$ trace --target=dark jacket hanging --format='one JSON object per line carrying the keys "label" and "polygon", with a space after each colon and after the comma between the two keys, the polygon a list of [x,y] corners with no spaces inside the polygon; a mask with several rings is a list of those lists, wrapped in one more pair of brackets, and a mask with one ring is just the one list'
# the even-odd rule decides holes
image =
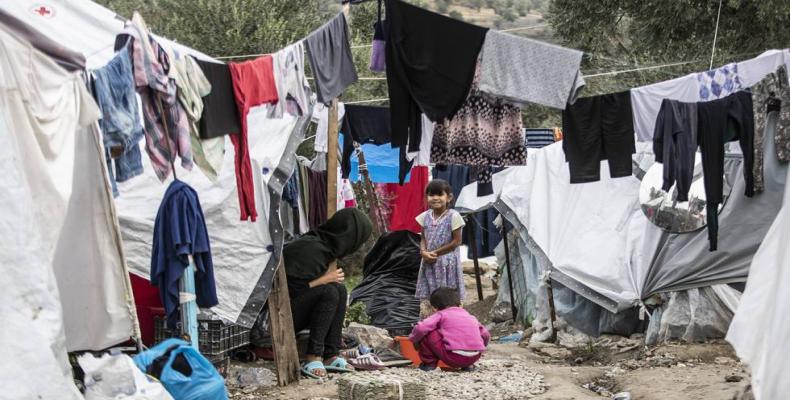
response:
{"label": "dark jacket hanging", "polygon": [[390,103],[392,147],[401,147],[407,145],[410,151],[418,151],[421,138],[421,110],[433,122],[452,116],[465,100],[471,86],[479,53],[486,35],[487,29],[446,17],[406,3],[400,0],[387,0],[385,27],[387,79]]}
{"label": "dark jacket hanging", "polygon": [[166,191],[155,220],[151,261],[150,280],[151,284],[159,288],[160,297],[166,311],[168,327],[174,328],[178,319],[179,301],[179,280],[189,263],[188,256],[192,255],[195,265],[195,291],[197,305],[202,308],[208,308],[218,304],[209,239],[201,206],[195,190],[182,181],[174,180]]}

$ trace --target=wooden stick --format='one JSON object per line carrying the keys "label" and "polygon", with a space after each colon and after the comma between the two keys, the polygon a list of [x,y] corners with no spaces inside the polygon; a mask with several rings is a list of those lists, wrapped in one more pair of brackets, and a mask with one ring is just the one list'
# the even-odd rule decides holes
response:
{"label": "wooden stick", "polygon": [[387,232],[388,225],[382,216],[374,186],[370,177],[364,154],[360,145],[356,142],[354,142],[354,146],[357,152],[360,174],[363,179],[363,186],[370,213],[373,217],[375,230],[375,234],[379,235]]}
{"label": "wooden stick", "polygon": [[548,300],[549,304],[550,318],[551,325],[552,335],[550,339],[551,342],[556,342],[557,338],[556,325],[556,310],[553,295],[553,290],[550,277],[546,283]]}
{"label": "wooden stick", "polygon": [[327,151],[327,219],[331,218],[337,210],[337,178],[338,156],[338,99],[332,99],[328,114]]}
{"label": "wooden stick", "polygon": [[273,285],[268,298],[269,322],[276,368],[277,382],[279,386],[286,386],[292,383],[298,383],[300,374],[299,358],[294,328],[286,275],[282,258],[275,273]]}
{"label": "wooden stick", "polygon": [[469,240],[469,245],[472,251],[475,275],[477,291],[479,301],[483,301],[484,298],[482,289],[481,276],[478,257],[477,244],[475,235],[476,225],[474,214],[470,214],[468,218],[467,217],[468,222],[466,227]]}
{"label": "wooden stick", "polygon": [[515,301],[513,289],[513,275],[512,271],[510,258],[509,243],[507,235],[507,231],[506,226],[507,222],[503,218],[502,231],[502,239],[504,243],[505,258],[508,276],[509,291],[511,302],[511,310],[514,323],[517,318],[517,308],[515,304]]}

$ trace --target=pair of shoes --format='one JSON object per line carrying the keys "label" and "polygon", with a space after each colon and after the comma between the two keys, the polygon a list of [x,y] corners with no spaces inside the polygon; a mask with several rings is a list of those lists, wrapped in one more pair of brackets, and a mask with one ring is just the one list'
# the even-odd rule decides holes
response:
{"label": "pair of shoes", "polygon": [[424,364],[420,364],[419,369],[422,371],[429,372],[434,370],[437,368],[436,365],[431,366],[423,363]]}

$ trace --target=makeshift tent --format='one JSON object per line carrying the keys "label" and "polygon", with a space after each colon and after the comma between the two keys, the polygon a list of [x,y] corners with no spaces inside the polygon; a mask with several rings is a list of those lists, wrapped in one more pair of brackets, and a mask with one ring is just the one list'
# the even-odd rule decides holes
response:
{"label": "makeshift tent", "polygon": [[[18,145],[19,160],[28,163],[26,180],[31,183],[36,218],[29,222],[46,226],[40,247],[51,262],[56,277],[63,310],[67,351],[99,350],[139,336],[128,277],[111,192],[103,192],[107,182],[101,136],[92,125],[99,117],[96,106],[78,72],[67,74],[51,61],[41,61],[30,72],[19,71],[10,61],[3,76],[18,80],[6,87],[20,86],[29,97],[41,96],[41,104],[28,100],[29,107],[33,107],[30,125],[25,127],[21,111],[8,119],[12,131],[21,134],[36,129],[41,129],[38,140]],[[76,8],[78,1],[61,8],[54,5],[34,7],[37,3],[21,1],[2,4],[2,9],[7,16],[24,21],[56,47],[75,42],[69,33],[79,26],[75,20],[83,11]],[[73,86],[70,93],[64,83],[68,79],[71,85],[80,86],[80,93]],[[22,80],[23,73],[29,74],[31,81]],[[10,47],[15,41],[9,38],[4,40]],[[86,49],[73,49],[87,56]],[[42,15],[42,8],[51,11]],[[8,113],[13,108],[3,108]]]}
{"label": "makeshift tent", "polygon": [[[778,162],[772,138],[766,138],[765,161],[766,191],[752,198],[744,197],[742,157],[738,148],[727,154],[725,161],[725,178],[733,187],[731,196],[724,205],[719,215],[721,248],[716,252],[708,252],[705,229],[685,234],[667,233],[647,220],[641,211],[638,199],[639,180],[654,162],[650,143],[639,144],[634,159],[634,176],[616,179],[609,178],[606,163],[602,163],[601,182],[570,186],[568,169],[560,144],[529,152],[527,166],[510,168],[504,183],[494,175],[495,198],[475,198],[473,184],[463,189],[457,205],[471,210],[480,209],[493,201],[496,207],[521,235],[517,250],[524,263],[534,262],[540,269],[524,276],[535,278],[550,270],[552,280],[613,313],[629,310],[654,294],[709,287],[716,289],[700,291],[703,296],[715,296],[724,316],[732,297],[732,291],[714,285],[746,281],[751,260],[779,209],[780,199],[785,190],[786,165]],[[757,82],[779,64],[790,62],[789,50],[772,50],[754,59],[743,62],[744,82]],[[687,307],[692,307],[693,293],[688,291]],[[656,312],[651,324],[662,324]],[[517,302],[523,300],[524,293],[516,293]],[[558,313],[563,306],[559,299]],[[590,316],[578,315],[585,320]]]}
{"label": "makeshift tent", "polygon": [[5,282],[0,299],[0,313],[3,317],[0,341],[4,347],[4,356],[0,363],[4,399],[40,398],[76,399],[81,397],[72,379],[66,350],[100,350],[138,336],[137,322],[133,307],[104,160],[101,137],[98,127],[99,110],[86,88],[80,72],[67,72],[48,56],[10,32],[3,21],[0,26],[0,160],[4,170],[1,201],[4,210],[0,215],[3,243],[0,247],[0,272]]}
{"label": "makeshift tent", "polygon": [[[220,305],[211,310],[220,317],[250,327],[266,301],[282,243],[282,230],[279,219],[266,217],[278,215],[282,189],[295,165],[295,150],[306,125],[305,117],[286,116],[282,119],[268,119],[263,106],[252,109],[248,116],[249,130],[249,145],[256,185],[256,208],[263,217],[254,223],[245,223],[238,220],[239,210],[233,164],[233,146],[227,142],[223,168],[216,183],[212,183],[196,168],[188,172],[176,165],[176,176],[196,189],[199,194],[211,239],[218,293]],[[122,31],[125,19],[105,8],[88,0],[51,1],[45,4],[27,1],[12,2],[2,8],[22,19],[28,21],[44,34],[85,55],[88,69],[102,66],[112,57],[116,35]],[[157,209],[167,186],[154,178],[148,157],[143,157],[145,174],[119,184],[120,195],[116,201],[125,251],[129,268],[132,273],[148,279],[150,266],[151,234]],[[215,61],[204,54],[163,38],[156,38],[164,46],[170,46],[182,52],[207,61]],[[305,110],[308,120],[313,110]]]}

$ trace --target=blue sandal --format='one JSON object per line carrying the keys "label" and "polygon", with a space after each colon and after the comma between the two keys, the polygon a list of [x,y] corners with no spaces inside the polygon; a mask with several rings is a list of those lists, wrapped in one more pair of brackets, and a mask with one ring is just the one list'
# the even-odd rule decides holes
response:
{"label": "blue sandal", "polygon": [[328,365],[324,365],[324,367],[327,371],[344,373],[347,372],[354,372],[354,370],[348,368],[349,364],[344,358],[338,356]]}
{"label": "blue sandal", "polygon": [[312,361],[310,362],[306,362],[302,364],[301,373],[306,376],[313,379],[318,379],[325,378],[326,374],[322,376],[316,375],[315,372],[322,369],[326,373],[327,369],[321,361]]}

